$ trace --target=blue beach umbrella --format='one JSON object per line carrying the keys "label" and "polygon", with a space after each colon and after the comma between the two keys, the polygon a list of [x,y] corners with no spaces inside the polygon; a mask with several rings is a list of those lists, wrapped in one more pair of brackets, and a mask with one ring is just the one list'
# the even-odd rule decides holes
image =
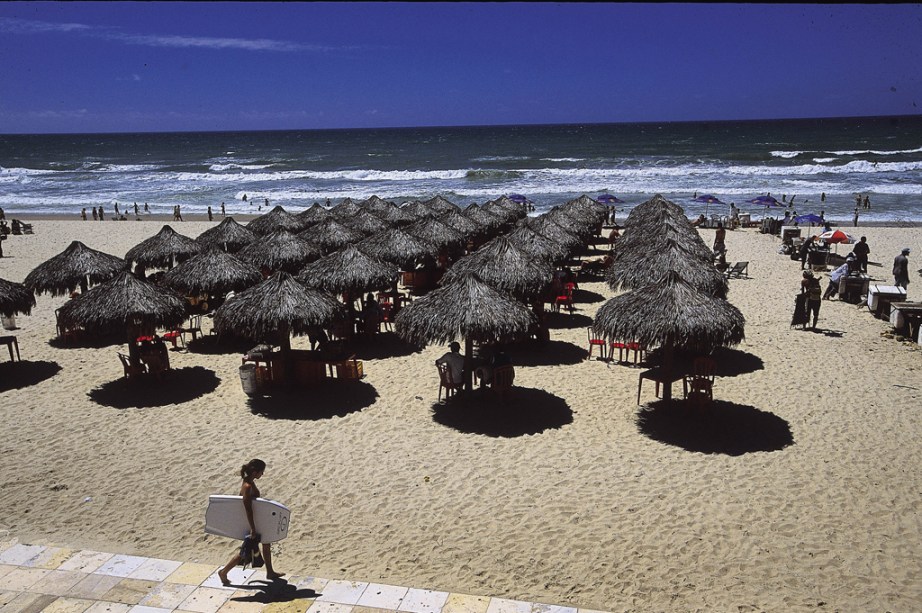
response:
{"label": "blue beach umbrella", "polygon": [[706,216],[708,211],[710,203],[721,204],[726,204],[721,201],[715,196],[708,194],[703,194],[692,199],[696,202],[705,203],[706,205],[705,214]]}
{"label": "blue beach umbrella", "polygon": [[805,214],[794,217],[794,221],[799,224],[804,223],[817,224],[822,224],[825,220],[821,217],[814,214]]}
{"label": "blue beach umbrella", "polygon": [[510,194],[506,197],[514,202],[522,204],[530,202],[526,196],[519,194]]}
{"label": "blue beach umbrella", "polygon": [[771,196],[765,195],[753,198],[747,201],[748,203],[766,207],[777,206],[782,207],[786,205]]}
{"label": "blue beach umbrella", "polygon": [[603,204],[612,204],[622,203],[626,202],[622,200],[613,195],[605,193],[601,195],[596,198],[596,202],[597,201]]}

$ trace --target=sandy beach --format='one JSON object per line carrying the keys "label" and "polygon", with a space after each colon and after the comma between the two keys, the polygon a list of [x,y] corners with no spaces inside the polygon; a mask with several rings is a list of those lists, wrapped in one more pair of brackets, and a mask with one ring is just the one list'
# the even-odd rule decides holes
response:
{"label": "sandy beach", "polygon": [[[170,352],[174,378],[140,394],[127,390],[116,353],[125,346],[63,347],[55,343],[55,310],[67,299],[41,295],[31,316],[17,316],[17,335],[27,380],[13,379],[5,352],[0,359],[0,416],[4,421],[1,538],[215,564],[225,563],[236,542],[202,533],[208,494],[237,494],[239,465],[255,456],[269,464],[259,489],[292,508],[292,530],[273,558],[277,569],[308,569],[318,575],[627,611],[912,611],[922,604],[922,519],[919,508],[922,474],[918,442],[922,434],[922,351],[863,308],[840,301],[823,301],[817,333],[789,328],[793,299],[800,282],[800,264],[777,252],[781,241],[754,228],[727,232],[728,261],[749,261],[749,279],[732,279],[728,298],[746,317],[746,341],[721,353],[713,408],[706,414],[686,414],[654,403],[653,385],[645,382],[641,406],[636,405],[639,368],[586,358],[588,325],[597,309],[614,293],[602,282],[580,284],[575,314],[555,317],[549,345],[516,351],[516,386],[508,415],[492,417],[436,405],[438,378],[433,361],[447,349],[431,346],[417,352],[388,338],[358,350],[367,377],[346,389],[267,402],[247,399],[239,380],[240,353]],[[34,267],[64,250],[73,239],[118,257],[159,230],[163,222],[85,222],[33,218],[34,234],[4,240],[0,277],[20,283]],[[869,239],[872,277],[889,285],[891,262],[903,246],[912,246],[910,300],[921,286],[919,229],[904,227],[842,228]],[[195,237],[216,221],[169,222],[178,232]],[[308,347],[307,338],[295,338],[294,347]],[[700,230],[708,246],[715,231]]]}

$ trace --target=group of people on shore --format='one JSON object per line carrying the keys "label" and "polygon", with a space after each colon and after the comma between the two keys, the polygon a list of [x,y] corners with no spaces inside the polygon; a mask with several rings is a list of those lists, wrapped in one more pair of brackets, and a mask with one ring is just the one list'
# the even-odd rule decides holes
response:
{"label": "group of people on shore", "polygon": [[[88,215],[86,207],[82,208],[80,213],[82,221],[88,221],[90,214],[95,222],[105,220],[105,214],[103,205],[98,207],[91,207],[91,213]],[[117,202],[113,205],[114,214],[110,219],[123,221],[127,220],[126,214],[129,208],[121,211]],[[136,219],[140,219],[140,208],[137,202],[134,202],[133,209]],[[150,214],[149,204],[145,202],[143,206],[145,214]]]}

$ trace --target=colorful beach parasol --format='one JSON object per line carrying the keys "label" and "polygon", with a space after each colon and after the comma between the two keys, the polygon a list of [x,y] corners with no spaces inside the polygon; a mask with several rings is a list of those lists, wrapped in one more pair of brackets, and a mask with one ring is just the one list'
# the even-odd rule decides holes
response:
{"label": "colorful beach parasol", "polygon": [[626,202],[622,200],[613,195],[605,193],[597,197],[596,201],[606,205],[611,204],[623,203]]}
{"label": "colorful beach parasol", "polygon": [[857,242],[853,236],[843,231],[837,229],[821,233],[818,237],[819,239],[824,241],[829,244],[836,244],[840,243],[847,244],[852,244]]}
{"label": "colorful beach parasol", "polygon": [[794,217],[794,221],[799,224],[805,223],[814,224],[821,224],[825,222],[824,218],[814,214],[805,214]]}

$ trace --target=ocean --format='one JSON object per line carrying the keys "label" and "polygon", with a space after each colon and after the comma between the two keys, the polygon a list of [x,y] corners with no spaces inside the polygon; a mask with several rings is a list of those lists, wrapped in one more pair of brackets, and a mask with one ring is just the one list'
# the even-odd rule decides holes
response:
{"label": "ocean", "polygon": [[693,195],[712,194],[727,204],[707,205],[709,212],[728,212],[730,201],[759,217],[766,211],[745,201],[766,193],[790,202],[798,214],[824,212],[826,218],[851,223],[857,194],[868,195],[871,207],[859,210],[862,222],[922,222],[922,116],[896,117],[706,122],[229,132],[50,135],[0,135],[0,206],[10,215],[79,215],[80,209],[103,205],[110,216],[113,207],[147,203],[154,213],[169,214],[178,203],[184,214],[202,214],[210,204],[217,213],[223,201],[228,214],[258,214],[277,204],[294,213],[319,202],[363,199],[375,195],[397,203],[440,195],[462,206],[517,192],[531,199],[537,213],[580,195],[613,194],[626,202],[618,207],[625,211],[659,193],[683,206],[690,217],[705,211],[706,205],[692,202]]}

